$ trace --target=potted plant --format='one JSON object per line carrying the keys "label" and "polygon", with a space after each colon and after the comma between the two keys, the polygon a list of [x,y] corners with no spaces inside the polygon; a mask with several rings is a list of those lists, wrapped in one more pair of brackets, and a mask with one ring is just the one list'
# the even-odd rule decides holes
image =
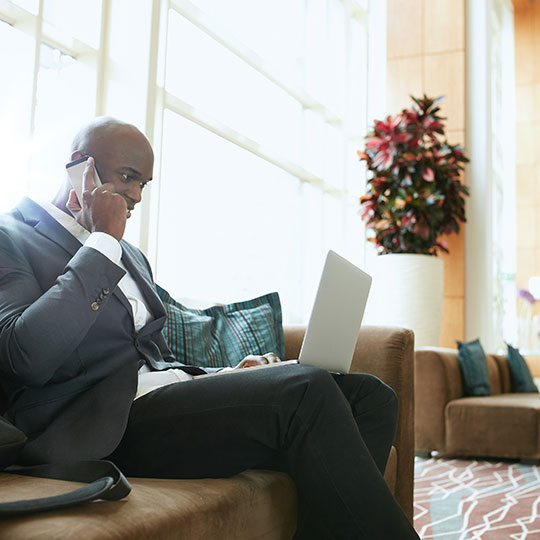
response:
{"label": "potted plant", "polygon": [[365,162],[370,173],[366,194],[360,197],[361,214],[368,231],[368,240],[374,243],[379,255],[374,276],[374,295],[381,296],[386,291],[383,298],[374,299],[371,303],[381,303],[385,308],[383,321],[388,322],[389,313],[388,306],[392,304],[393,323],[414,329],[416,345],[438,345],[443,291],[443,262],[435,256],[440,251],[449,253],[443,236],[460,231],[460,222],[465,222],[465,198],[469,192],[459,179],[467,160],[462,146],[450,144],[446,138],[439,105],[443,97],[430,98],[425,95],[421,98],[413,98],[413,108],[402,110],[399,114],[375,121],[373,129],[367,136],[365,149],[358,152],[360,159]]}

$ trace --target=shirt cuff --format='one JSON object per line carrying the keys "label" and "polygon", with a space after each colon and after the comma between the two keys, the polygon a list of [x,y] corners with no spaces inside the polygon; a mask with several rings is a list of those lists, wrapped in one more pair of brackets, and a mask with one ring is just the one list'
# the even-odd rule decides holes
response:
{"label": "shirt cuff", "polygon": [[122,253],[122,249],[120,243],[113,237],[107,233],[99,232],[92,232],[85,242],[83,246],[92,248],[98,251],[107,257],[114,263],[118,265],[120,261]]}

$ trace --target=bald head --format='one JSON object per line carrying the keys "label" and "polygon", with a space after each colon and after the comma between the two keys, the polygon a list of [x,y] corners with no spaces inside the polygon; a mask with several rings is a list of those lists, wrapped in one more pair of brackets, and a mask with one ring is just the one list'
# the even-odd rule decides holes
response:
{"label": "bald head", "polygon": [[98,154],[110,145],[117,145],[122,142],[136,144],[141,146],[140,150],[145,151],[151,154],[153,162],[153,152],[150,144],[147,138],[134,126],[111,117],[98,117],[83,127],[75,136],[72,142],[71,149],[72,156],[77,152],[98,158]]}
{"label": "bald head", "polygon": [[[152,148],[150,143],[144,134],[134,126],[110,117],[100,117],[87,124],[77,133],[72,142],[71,149],[71,160],[75,160],[83,157],[90,156],[94,158],[95,168],[103,184],[113,184],[116,192],[124,197],[130,211],[141,200],[143,187],[152,179],[154,157]],[[54,199],[54,203],[64,210],[72,187],[68,179],[64,186]]]}

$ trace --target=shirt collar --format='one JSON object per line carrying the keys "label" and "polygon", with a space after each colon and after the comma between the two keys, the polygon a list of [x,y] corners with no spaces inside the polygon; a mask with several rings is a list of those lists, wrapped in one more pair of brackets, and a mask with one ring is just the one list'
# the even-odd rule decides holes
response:
{"label": "shirt collar", "polygon": [[75,220],[75,218],[62,211],[49,201],[38,201],[37,203],[48,213],[62,226],[78,240],[83,244],[90,235],[90,233]]}

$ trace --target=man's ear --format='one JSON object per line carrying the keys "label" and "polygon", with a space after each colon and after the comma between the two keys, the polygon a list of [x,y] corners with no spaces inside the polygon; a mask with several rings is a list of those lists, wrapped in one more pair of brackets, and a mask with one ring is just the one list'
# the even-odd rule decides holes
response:
{"label": "man's ear", "polygon": [[74,161],[81,158],[86,156],[87,155],[78,150],[75,150],[71,155],[71,161]]}

